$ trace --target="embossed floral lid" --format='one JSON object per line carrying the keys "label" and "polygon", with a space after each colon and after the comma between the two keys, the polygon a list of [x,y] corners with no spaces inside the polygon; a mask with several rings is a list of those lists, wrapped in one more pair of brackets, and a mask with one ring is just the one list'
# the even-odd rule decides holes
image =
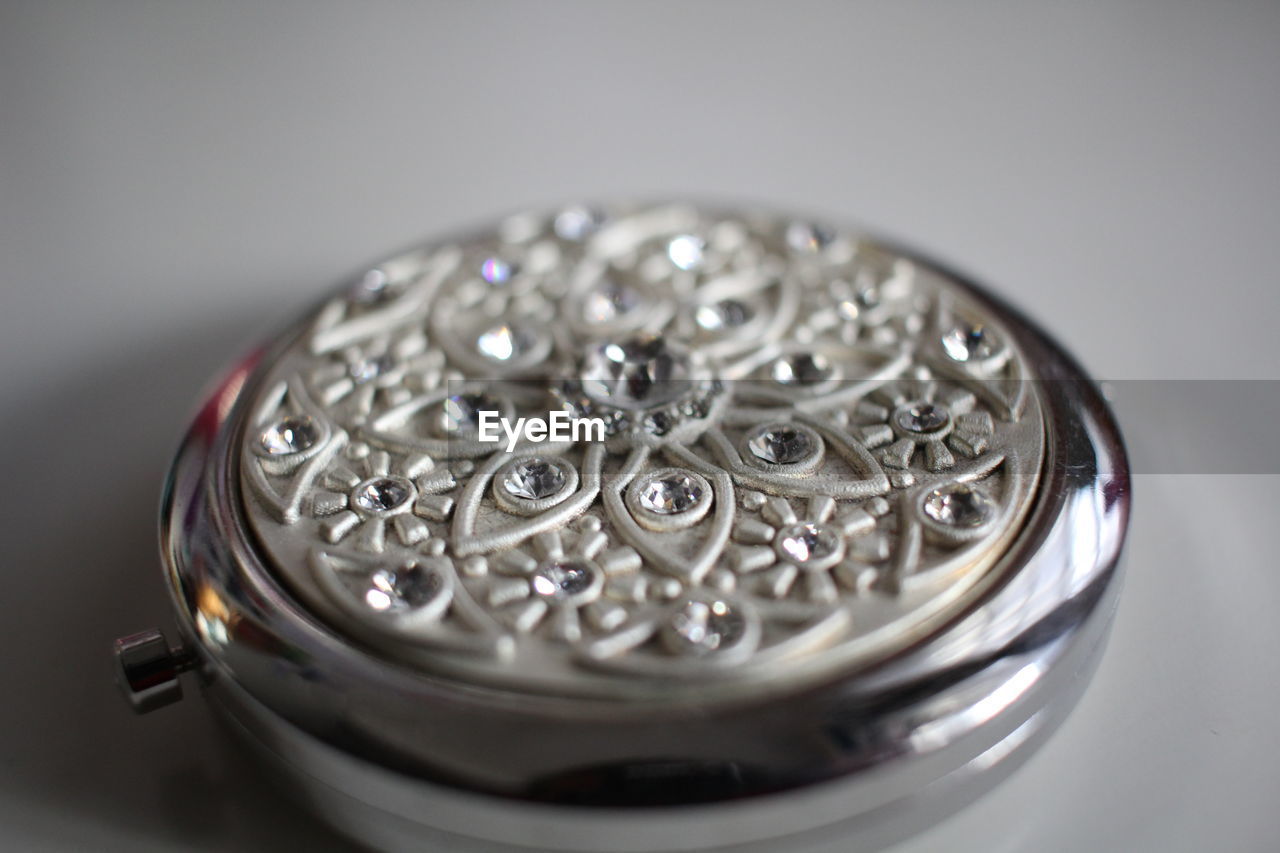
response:
{"label": "embossed floral lid", "polygon": [[[1002,549],[1028,514],[1043,458],[1044,423],[1027,362],[1005,329],[963,287],[882,247],[806,222],[728,214],[672,205],[617,211],[571,208],[552,216],[516,217],[489,233],[411,253],[372,271],[326,305],[269,369],[243,440],[241,489],[252,528],[291,590],[335,629],[423,669],[525,691],[636,695],[695,687],[700,691],[800,678],[876,662],[937,629],[991,584]],[[521,420],[548,423],[546,438],[513,429]]]}

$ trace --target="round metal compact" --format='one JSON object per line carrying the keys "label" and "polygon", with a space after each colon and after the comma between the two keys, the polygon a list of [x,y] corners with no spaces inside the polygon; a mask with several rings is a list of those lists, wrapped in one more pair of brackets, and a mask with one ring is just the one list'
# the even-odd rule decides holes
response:
{"label": "round metal compact", "polygon": [[890,245],[801,219],[671,204],[521,214],[471,238],[431,243],[372,269],[233,371],[201,411],[174,464],[162,514],[162,551],[182,641],[174,650],[154,630],[117,641],[123,684],[142,710],[180,696],[179,671],[193,669],[210,703],[329,820],[366,844],[391,849],[518,847],[586,851],[687,850],[741,845],[793,849],[830,837],[871,847],[932,822],[1005,774],[1067,713],[1101,651],[1115,603],[1130,489],[1121,438],[1096,388],[1046,336],[994,297],[934,264]]}

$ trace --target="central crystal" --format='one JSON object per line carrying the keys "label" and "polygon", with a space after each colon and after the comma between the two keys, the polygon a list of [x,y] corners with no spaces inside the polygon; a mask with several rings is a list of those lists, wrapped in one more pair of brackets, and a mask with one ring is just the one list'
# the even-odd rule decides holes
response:
{"label": "central crystal", "polygon": [[741,327],[752,319],[753,313],[750,306],[740,301],[731,299],[726,299],[715,303],[703,305],[697,308],[695,315],[696,322],[703,329],[710,332],[721,332]]}
{"label": "central crystal", "polygon": [[489,257],[482,262],[480,270],[484,280],[492,284],[506,284],[516,273],[515,266],[499,257]]}
{"label": "central crystal", "polygon": [[585,564],[574,562],[553,562],[543,566],[533,575],[531,583],[534,592],[540,596],[556,601],[564,601],[575,597],[587,591],[593,585],[594,577],[592,569]]}
{"label": "central crystal", "polygon": [[897,413],[897,423],[903,430],[914,433],[930,433],[940,430],[949,423],[949,414],[944,407],[929,402],[921,402],[906,406]]}
{"label": "central crystal", "polygon": [[421,606],[431,601],[440,591],[441,582],[438,575],[415,566],[409,566],[397,569],[383,568],[376,571],[369,576],[364,598],[366,604],[374,610],[386,612],[397,612]]}
{"label": "central crystal", "polygon": [[260,437],[260,445],[267,454],[277,456],[303,452],[316,444],[320,436],[320,430],[314,421],[307,415],[291,415],[272,425]]}
{"label": "central crystal", "polygon": [[749,440],[748,447],[753,455],[766,462],[773,464],[794,464],[806,458],[813,449],[811,440],[805,432],[787,425],[781,425],[764,431]]}
{"label": "central crystal", "polygon": [[924,511],[932,519],[948,526],[963,528],[975,528],[980,527],[993,517],[996,508],[994,502],[982,492],[965,484],[956,484],[936,489],[929,493],[924,502]]}
{"label": "central crystal", "polygon": [[448,396],[442,401],[438,412],[439,420],[436,426],[438,431],[448,435],[459,434],[468,436],[477,433],[480,411],[500,411],[501,407],[498,401],[482,393],[474,392],[467,392]]}
{"label": "central crystal", "polygon": [[981,324],[960,324],[944,335],[941,341],[944,350],[951,359],[960,362],[977,361],[991,357],[998,349],[993,335]]}
{"label": "central crystal", "polygon": [[823,355],[816,353],[796,353],[776,360],[771,370],[772,378],[779,384],[790,386],[811,386],[821,384],[835,377],[835,368]]}
{"label": "central crystal", "polygon": [[390,372],[394,368],[394,363],[391,357],[385,354],[356,361],[349,365],[348,371],[352,380],[358,384],[366,383]]}
{"label": "central crystal", "polygon": [[479,335],[476,341],[476,347],[485,356],[495,361],[504,362],[517,359],[533,348],[536,342],[536,336],[530,329],[518,324],[502,323],[488,329]]}
{"label": "central crystal", "polygon": [[804,522],[787,527],[781,532],[777,541],[777,548],[781,556],[802,567],[822,563],[829,560],[839,552],[841,547],[841,537],[833,530],[823,525],[809,522]]}
{"label": "central crystal", "polygon": [[611,323],[636,310],[641,302],[640,294],[635,288],[625,284],[612,281],[604,281],[588,294],[583,305],[583,315],[585,320],[590,323],[600,324]]}
{"label": "central crystal", "polygon": [[587,395],[597,401],[624,408],[639,409],[670,402],[681,394],[689,377],[689,357],[683,349],[657,336],[649,334],[637,334],[601,344],[591,351],[583,365],[582,386]]}
{"label": "central crystal", "polygon": [[642,507],[657,514],[668,515],[686,512],[696,505],[702,497],[702,490],[695,480],[687,474],[677,473],[655,479],[646,485],[640,493],[639,502]]}
{"label": "central crystal", "polygon": [[710,653],[727,647],[740,638],[745,631],[745,618],[727,602],[722,600],[690,600],[671,617],[672,638],[677,641],[682,652],[697,655]]}
{"label": "central crystal", "polygon": [[385,513],[399,508],[406,504],[413,496],[413,486],[404,478],[387,476],[373,479],[358,486],[353,496],[353,501],[357,507],[371,513]]}
{"label": "central crystal", "polygon": [[545,459],[533,458],[519,463],[513,467],[504,479],[503,486],[509,494],[528,500],[540,500],[555,495],[564,487],[566,480],[564,472],[554,463]]}

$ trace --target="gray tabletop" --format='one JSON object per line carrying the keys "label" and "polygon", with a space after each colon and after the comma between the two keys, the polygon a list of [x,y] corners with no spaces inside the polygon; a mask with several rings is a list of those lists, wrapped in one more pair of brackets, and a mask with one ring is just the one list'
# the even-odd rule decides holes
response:
{"label": "gray tabletop", "polygon": [[[1108,380],[1279,379],[1275,326],[1280,306],[1280,5],[1273,3],[723,3],[83,3],[41,1],[0,3],[0,458],[8,483],[0,498],[0,678],[0,849],[267,850],[284,843],[343,849],[240,761],[197,701],[135,720],[113,692],[107,652],[112,637],[167,620],[156,557],[154,513],[164,469],[203,383],[250,342],[359,266],[431,234],[526,206],[579,198],[687,196],[755,201],[861,222],[927,250],[984,279],[1056,333],[1097,376]],[[1215,467],[1215,424],[1238,457],[1241,439],[1226,411],[1167,413],[1168,424],[1132,417],[1125,425],[1135,450],[1185,417],[1210,426],[1197,466],[1178,468],[1149,453],[1138,473],[1127,586],[1109,652],[1082,704],[1050,744],[990,796],[898,849],[1081,851],[1276,850],[1280,744],[1275,718],[1280,680],[1280,575],[1270,557],[1278,469],[1267,423],[1244,430],[1262,475]]]}

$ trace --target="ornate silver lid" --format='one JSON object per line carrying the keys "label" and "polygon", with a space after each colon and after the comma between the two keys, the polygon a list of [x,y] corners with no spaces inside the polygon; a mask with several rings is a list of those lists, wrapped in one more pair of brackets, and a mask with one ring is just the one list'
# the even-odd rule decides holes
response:
{"label": "ornate silver lid", "polygon": [[[196,668],[214,702],[269,748],[378,813],[401,801],[409,821],[519,843],[531,824],[571,849],[691,849],[702,843],[671,828],[630,841],[534,813],[501,829],[485,798],[510,797],[585,808],[715,803],[844,779],[807,825],[854,815],[847,786],[879,786],[869,801],[895,801],[1002,748],[1008,753],[1061,715],[1044,712],[1102,647],[1127,511],[1124,453],[1106,407],[1072,362],[1027,322],[956,275],[886,244],[802,219],[670,205],[585,207],[511,217],[487,232],[414,250],[371,269],[234,373],[205,408],[175,466],[164,519],[165,554],[186,646],[175,658],[156,635],[130,637],[120,659],[141,706],[169,700],[180,669]],[[731,842],[772,836],[792,822],[763,806],[729,832]]]}
{"label": "ornate silver lid", "polygon": [[[999,558],[1029,510],[1043,457],[1044,423],[1025,359],[999,321],[952,281],[893,252],[808,222],[718,213],[677,205],[606,213],[583,208],[510,220],[492,232],[402,256],[372,271],[328,304],[267,369],[241,444],[241,490],[251,529],[290,589],[333,628],[423,670],[518,691],[661,699],[690,688],[703,697],[873,664],[908,647],[959,613],[996,580]],[[561,412],[566,440],[512,440],[492,422],[548,421]]]}

